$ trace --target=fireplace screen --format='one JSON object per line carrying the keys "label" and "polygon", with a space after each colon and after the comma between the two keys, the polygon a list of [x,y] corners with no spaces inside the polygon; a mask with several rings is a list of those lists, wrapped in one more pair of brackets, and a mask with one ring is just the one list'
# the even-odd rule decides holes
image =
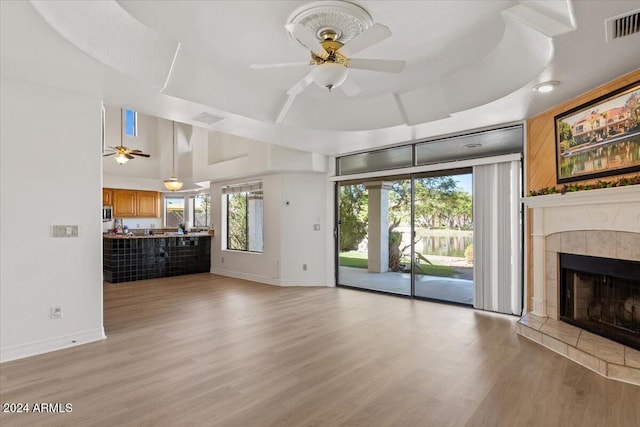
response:
{"label": "fireplace screen", "polygon": [[600,335],[640,350],[640,262],[567,254],[560,254],[560,319]]}

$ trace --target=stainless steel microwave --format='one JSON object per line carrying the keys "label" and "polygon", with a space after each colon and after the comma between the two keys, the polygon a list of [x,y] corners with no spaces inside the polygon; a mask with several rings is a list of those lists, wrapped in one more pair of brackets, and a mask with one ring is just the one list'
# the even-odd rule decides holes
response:
{"label": "stainless steel microwave", "polygon": [[112,206],[103,206],[102,209],[102,221],[105,222],[111,221],[113,219],[112,214],[113,216],[113,210]]}

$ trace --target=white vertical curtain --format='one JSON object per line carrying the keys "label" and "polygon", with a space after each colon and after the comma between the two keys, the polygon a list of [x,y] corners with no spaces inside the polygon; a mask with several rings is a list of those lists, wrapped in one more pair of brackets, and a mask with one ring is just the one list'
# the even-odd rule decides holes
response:
{"label": "white vertical curtain", "polygon": [[473,184],[474,256],[474,308],[510,314],[520,315],[522,310],[521,237],[520,192],[521,182],[520,161],[511,161],[501,163],[473,166]]}

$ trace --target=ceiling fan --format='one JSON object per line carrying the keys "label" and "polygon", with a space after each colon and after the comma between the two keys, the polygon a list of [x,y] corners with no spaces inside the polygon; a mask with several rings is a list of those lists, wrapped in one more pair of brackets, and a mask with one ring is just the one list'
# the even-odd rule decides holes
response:
{"label": "ceiling fan", "polygon": [[301,23],[290,23],[284,26],[293,39],[312,52],[310,62],[279,63],[275,64],[251,64],[251,69],[278,68],[305,65],[309,65],[313,67],[311,71],[287,91],[288,98],[275,122],[280,123],[291,106],[296,96],[302,93],[310,84],[314,82],[321,87],[327,88],[330,92],[334,89],[340,87],[347,96],[354,96],[361,92],[360,88],[348,74],[348,69],[359,69],[372,71],[398,73],[404,70],[406,63],[401,60],[369,59],[353,58],[353,55],[390,37],[391,33],[388,27],[374,22],[368,27],[343,44],[341,40],[344,32],[340,28],[330,25],[321,25],[315,34],[308,26]]}
{"label": "ceiling fan", "polygon": [[121,108],[120,121],[120,137],[121,141],[120,145],[115,147],[109,146],[109,148],[113,151],[103,154],[103,158],[104,157],[115,155],[115,161],[121,165],[126,163],[135,156],[145,157],[149,158],[151,156],[148,154],[144,154],[141,150],[129,148],[123,145],[123,111]]}

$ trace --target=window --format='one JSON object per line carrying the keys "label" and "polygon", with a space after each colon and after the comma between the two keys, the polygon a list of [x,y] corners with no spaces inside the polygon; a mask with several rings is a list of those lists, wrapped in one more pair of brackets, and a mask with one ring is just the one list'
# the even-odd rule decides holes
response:
{"label": "window", "polygon": [[137,137],[137,112],[133,110],[127,109],[125,111],[125,135],[131,137]]}
{"label": "window", "polygon": [[211,209],[210,196],[207,194],[201,194],[199,195],[191,196],[189,200],[190,222],[194,227],[210,227],[210,207]]}
{"label": "window", "polygon": [[164,200],[165,223],[165,227],[171,228],[174,227],[178,228],[180,224],[184,224],[184,197],[176,197],[166,196]]}
{"label": "window", "polygon": [[224,187],[223,192],[226,204],[226,235],[227,249],[254,252],[262,252],[263,248],[263,199],[262,182],[254,182],[237,185]]}

